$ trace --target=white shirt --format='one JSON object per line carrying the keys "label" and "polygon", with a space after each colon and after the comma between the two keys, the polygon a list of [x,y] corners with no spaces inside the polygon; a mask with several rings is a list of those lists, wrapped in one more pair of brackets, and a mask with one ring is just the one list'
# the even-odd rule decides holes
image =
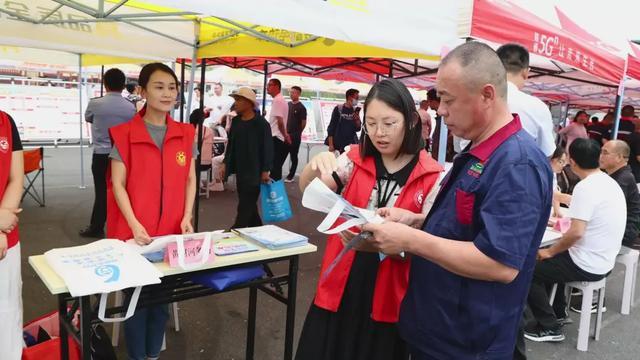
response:
{"label": "white shirt", "polygon": [[205,107],[212,109],[209,117],[204,120],[203,125],[210,127],[212,123],[217,123],[221,116],[228,113],[235,100],[231,97],[226,95],[217,96],[216,94],[205,99]]}
{"label": "white shirt", "polygon": [[549,109],[540,99],[520,91],[515,84],[508,82],[508,105],[511,113],[515,113],[519,115],[522,126],[536,141],[539,147],[548,158],[552,155],[556,147],[553,134],[553,120]]}
{"label": "white shirt", "polygon": [[269,113],[269,121],[271,128],[272,136],[284,141],[284,136],[279,129],[278,124],[276,117],[282,117],[283,121],[284,129],[288,128],[287,127],[288,113],[288,105],[282,94],[280,93],[273,98],[271,106]]}
{"label": "white shirt", "polygon": [[569,211],[569,218],[582,220],[587,223],[585,232],[582,238],[575,243],[568,251],[574,263],[587,272],[600,275],[605,274],[613,269],[616,257],[620,250],[626,224],[626,203],[624,195],[618,183],[605,173],[599,172],[588,176],[575,186]]}

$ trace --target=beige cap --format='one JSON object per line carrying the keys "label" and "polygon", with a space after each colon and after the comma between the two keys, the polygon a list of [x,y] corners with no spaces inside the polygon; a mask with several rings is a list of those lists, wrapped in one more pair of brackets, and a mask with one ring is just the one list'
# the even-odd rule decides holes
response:
{"label": "beige cap", "polygon": [[240,97],[244,98],[253,102],[254,106],[257,106],[256,94],[251,88],[247,87],[240,87],[238,90],[231,94],[229,95],[235,99],[239,98]]}

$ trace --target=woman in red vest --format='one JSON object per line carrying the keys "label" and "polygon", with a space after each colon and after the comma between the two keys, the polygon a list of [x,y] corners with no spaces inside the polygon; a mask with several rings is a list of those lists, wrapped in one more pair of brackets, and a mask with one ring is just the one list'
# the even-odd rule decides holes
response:
{"label": "woman in red vest", "polygon": [[[364,128],[359,147],[353,147],[337,158],[330,152],[320,153],[304,168],[299,185],[303,191],[313,178],[318,177],[329,187],[355,206],[373,210],[384,207],[396,206],[417,213],[428,210],[427,197],[432,191],[442,169],[424,150],[424,144],[421,138],[421,122],[414,101],[406,87],[398,80],[384,80],[372,86],[364,105]],[[407,288],[410,258],[388,258],[380,261],[379,254],[360,247],[357,251],[347,253],[328,276],[319,280],[316,295],[303,327],[296,358],[305,360],[408,359],[408,351],[396,329],[400,305]],[[353,232],[328,237],[321,269],[321,275],[343,248],[343,243],[353,237]]]}
{"label": "woman in red vest", "polygon": [[[178,93],[178,81],[174,72],[164,64],[154,63],[143,66],[139,76],[139,84],[146,102],[145,107],[128,122],[109,129],[114,145],[111,155],[111,165],[108,183],[107,216],[107,237],[122,240],[134,239],[139,244],[150,244],[156,236],[194,232],[191,223],[192,210],[196,189],[194,154],[197,150],[194,141],[195,132],[193,126],[175,122],[169,115],[175,104]],[[157,359],[160,352],[168,314],[167,304],[136,310],[135,315],[125,322],[125,334],[129,360]]]}
{"label": "woman in red vest", "polygon": [[0,110],[0,347],[3,359],[16,360],[21,359],[22,349],[22,299],[21,292],[22,286],[19,236],[17,227],[19,208],[23,187],[23,179],[24,175],[22,146],[16,125],[9,115]]}

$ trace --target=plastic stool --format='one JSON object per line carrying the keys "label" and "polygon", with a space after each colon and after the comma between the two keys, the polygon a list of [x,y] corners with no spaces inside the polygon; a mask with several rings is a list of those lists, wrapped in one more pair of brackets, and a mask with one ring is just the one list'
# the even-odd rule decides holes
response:
{"label": "plastic stool", "polygon": [[577,349],[581,351],[587,351],[590,331],[591,310],[593,301],[593,295],[594,291],[598,291],[598,303],[594,337],[596,341],[600,339],[600,331],[602,323],[602,311],[604,302],[606,282],[606,278],[594,282],[580,281],[566,283],[567,300],[567,304],[570,304],[571,288],[579,289],[582,293],[582,299],[581,310],[578,333]]}
{"label": "plastic stool", "polygon": [[628,315],[629,313],[635,297],[635,289],[637,272],[640,253],[638,250],[631,249],[623,246],[620,253],[616,258],[616,263],[619,263],[625,266],[625,274],[621,310],[621,314]]}

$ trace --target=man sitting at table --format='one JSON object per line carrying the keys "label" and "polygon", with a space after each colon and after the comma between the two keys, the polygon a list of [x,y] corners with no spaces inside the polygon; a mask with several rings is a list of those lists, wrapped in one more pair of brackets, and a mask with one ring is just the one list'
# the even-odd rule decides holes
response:
{"label": "man sitting at table", "polygon": [[640,249],[640,243],[638,236],[640,229],[640,194],[633,174],[628,164],[630,149],[626,142],[619,140],[614,140],[606,143],[602,148],[600,156],[600,167],[618,183],[622,190],[626,200],[626,207],[627,211],[625,231],[623,236],[622,245],[629,248]]}
{"label": "man sitting at table", "polygon": [[[571,169],[581,178],[574,190],[568,216],[572,219],[570,229],[551,247],[539,250],[538,259],[528,297],[528,304],[536,320],[536,324],[525,329],[525,337],[530,340],[540,342],[554,342],[563,341],[565,337],[560,328],[567,318],[563,283],[573,281],[597,281],[605,277],[614,267],[616,256],[620,250],[626,222],[626,205],[623,192],[615,181],[600,170],[599,163],[600,147],[595,140],[588,139],[576,139],[569,147]],[[547,289],[558,282],[554,307],[550,305]],[[563,309],[562,314],[557,314],[553,309]]]}

